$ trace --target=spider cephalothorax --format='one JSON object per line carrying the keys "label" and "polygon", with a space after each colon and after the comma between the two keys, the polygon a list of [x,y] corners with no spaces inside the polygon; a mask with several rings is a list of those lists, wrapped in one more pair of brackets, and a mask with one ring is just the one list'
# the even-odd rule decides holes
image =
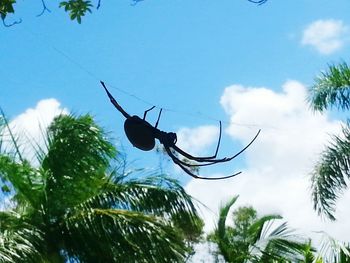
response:
{"label": "spider cephalothorax", "polygon": [[[221,138],[222,128],[221,121],[220,124],[220,130],[218,142],[214,156],[204,157],[199,157],[193,156],[176,146],[177,138],[176,133],[162,131],[157,128],[162,111],[162,109],[160,110],[156,124],[153,127],[146,119],[147,112],[155,108],[154,106],[144,112],[144,115],[142,119],[138,116],[131,116],[121,107],[110,93],[102,80],[101,83],[113,105],[121,112],[126,119],[124,125],[124,129],[127,137],[133,146],[144,151],[151,151],[155,146],[155,139],[158,139],[173,162],[188,174],[195,178],[201,179],[214,180],[224,179],[232,177],[241,173],[240,171],[234,174],[222,177],[205,177],[199,176],[191,172],[191,167],[207,166],[223,162],[227,162],[233,159],[239,155],[244,151],[252,144],[259,134],[260,129],[249,144],[236,154],[230,157],[220,158],[216,158],[219,148]],[[190,160],[191,162],[182,161],[178,156],[178,154]]]}

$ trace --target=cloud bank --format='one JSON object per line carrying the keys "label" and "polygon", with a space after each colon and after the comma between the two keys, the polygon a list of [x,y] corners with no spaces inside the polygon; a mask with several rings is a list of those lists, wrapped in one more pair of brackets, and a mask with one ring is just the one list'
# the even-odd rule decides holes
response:
{"label": "cloud bank", "polygon": [[315,48],[319,53],[327,55],[331,54],[341,49],[345,44],[348,39],[349,28],[340,20],[327,19],[329,20],[318,20],[310,24],[304,29],[302,39],[301,41],[302,45],[306,45]]}
{"label": "cloud bank", "polygon": [[[39,148],[45,149],[45,143],[43,139],[46,134],[46,130],[55,117],[61,114],[68,114],[68,110],[66,108],[62,108],[59,102],[55,99],[51,98],[52,99],[45,99],[38,102],[34,108],[30,108],[10,121],[9,125],[12,132],[18,139],[18,144],[23,154],[23,157],[30,161],[35,162],[35,152],[34,148]],[[5,144],[5,148],[10,148],[9,144]],[[5,138],[9,138],[9,134],[5,134]]]}
{"label": "cloud bank", "polygon": [[[219,135],[219,128],[216,126],[206,125],[208,126],[200,126],[196,128],[192,129],[186,128],[182,128],[176,133],[178,140],[177,146],[188,152],[194,155],[202,155],[207,148],[209,146],[217,142]],[[212,153],[208,155],[212,155]]]}
{"label": "cloud bank", "polygon": [[207,231],[212,230],[217,219],[217,212],[221,203],[226,201],[234,195],[240,195],[236,207],[243,205],[252,205],[260,214],[275,213],[281,214],[291,227],[298,229],[307,236],[312,236],[314,231],[326,231],[332,236],[344,241],[350,234],[350,230],[347,226],[347,219],[350,215],[350,210],[346,208],[346,203],[350,201],[350,194],[345,196],[338,205],[338,222],[323,222],[312,209],[310,190],[310,173],[326,143],[330,140],[329,134],[340,133],[340,122],[330,120],[327,115],[314,114],[309,108],[306,101],[307,87],[296,81],[287,81],[282,87],[281,93],[264,87],[246,87],[239,85],[234,85],[226,88],[221,98],[221,105],[229,116],[231,122],[226,131],[233,139],[245,144],[249,141],[256,130],[245,126],[236,125],[239,123],[255,124],[262,129],[261,134],[251,147],[245,154],[246,164],[242,174],[230,180],[212,181],[191,180],[186,186],[187,192],[203,203],[210,209],[202,209]]}

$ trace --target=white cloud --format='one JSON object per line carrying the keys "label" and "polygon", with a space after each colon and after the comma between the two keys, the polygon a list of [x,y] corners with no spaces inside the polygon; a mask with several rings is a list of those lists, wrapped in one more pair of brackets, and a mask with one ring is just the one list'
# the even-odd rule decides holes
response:
{"label": "white cloud", "polygon": [[[45,99],[38,102],[35,108],[29,108],[23,113],[19,115],[15,118],[9,123],[10,128],[14,135],[19,138],[18,144],[23,152],[25,158],[31,161],[35,161],[35,152],[33,147],[39,146],[45,149],[43,139],[45,135],[46,129],[50,124],[54,118],[56,116],[60,114],[67,114],[68,112],[67,108],[62,108],[59,102],[55,99]],[[5,134],[5,138],[9,138],[8,134]]]}
{"label": "white cloud", "polygon": [[261,214],[272,213],[280,213],[291,227],[299,229],[308,235],[312,235],[311,231],[326,231],[334,237],[346,241],[350,233],[350,229],[345,227],[350,216],[350,210],[346,205],[350,200],[350,194],[345,196],[338,205],[338,221],[334,223],[324,223],[313,211],[310,192],[310,172],[324,146],[330,139],[329,134],[340,132],[340,122],[330,120],[327,115],[315,114],[309,110],[306,100],[306,88],[301,83],[294,81],[288,81],[283,85],[281,93],[263,87],[257,88],[234,85],[226,88],[221,99],[221,104],[230,117],[231,125],[227,128],[227,132],[233,139],[238,140],[244,144],[248,142],[256,130],[249,127],[238,125],[243,123],[256,125],[262,129],[261,134],[251,147],[244,155],[246,159],[246,167],[242,169],[243,173],[232,179],[220,181],[211,181],[191,180],[186,186],[187,192],[210,208],[202,210],[206,223],[206,230],[212,230],[217,219],[217,213],[220,203],[235,195],[240,195],[236,207],[243,205],[253,205]]}
{"label": "white cloud", "polygon": [[301,42],[303,45],[307,45],[311,46],[315,49],[322,54],[329,54],[333,53],[342,48],[347,40],[347,35],[349,31],[348,27],[340,20],[328,19],[330,20],[318,20],[314,22],[309,25],[304,29],[302,38]]}
{"label": "white cloud", "polygon": [[[182,128],[178,130],[177,135],[178,140],[177,145],[184,150],[194,155],[198,155],[199,153],[203,153],[207,148],[207,147],[211,145],[218,140],[219,134],[219,128],[215,126],[211,126],[201,126],[193,129],[187,128]],[[213,151],[210,155],[214,153]]]}

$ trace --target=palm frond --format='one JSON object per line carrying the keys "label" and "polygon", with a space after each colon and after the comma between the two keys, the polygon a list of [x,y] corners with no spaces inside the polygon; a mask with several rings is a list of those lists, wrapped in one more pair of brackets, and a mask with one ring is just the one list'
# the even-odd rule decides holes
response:
{"label": "palm frond", "polygon": [[304,253],[304,257],[303,262],[306,263],[317,263],[317,258],[314,253],[315,253],[316,250],[313,247],[311,243],[311,239],[309,239],[309,240],[305,245]]}
{"label": "palm frond", "polygon": [[133,210],[160,215],[168,214],[173,215],[186,214],[191,217],[196,217],[196,209],[191,196],[186,193],[184,189],[176,179],[162,175],[157,175],[144,178],[127,181],[119,185],[123,188],[123,194],[133,198],[137,198],[135,202],[131,202]]}
{"label": "palm frond", "polygon": [[3,112],[1,109],[0,120],[0,153],[3,153],[4,151],[3,147],[4,147],[3,145],[4,141],[3,137],[4,135],[3,133],[6,126],[5,123],[5,117]]}
{"label": "palm frond", "polygon": [[[200,228],[197,211],[191,198],[176,180],[162,176],[154,176],[130,180],[126,175],[118,176],[113,172],[109,176],[107,172],[118,151],[108,140],[103,130],[95,124],[92,118],[87,115],[82,117],[60,116],[48,127],[47,150],[37,146],[40,167],[34,167],[26,160],[20,161],[18,157],[1,152],[0,157],[0,186],[9,184],[11,193],[16,202],[12,212],[18,216],[18,220],[3,213],[0,216],[0,262],[49,262],[72,260],[76,262],[183,262],[190,245],[186,244],[186,234],[197,235]],[[4,127],[0,118],[0,128]],[[42,259],[38,258],[41,253]]]}
{"label": "palm frond", "polygon": [[254,239],[252,239],[253,243],[257,243],[256,242],[263,237],[267,236],[267,233],[270,231],[271,225],[270,223],[274,221],[273,220],[282,218],[281,216],[276,214],[277,215],[266,215],[259,218],[249,227],[248,231],[249,235]]}
{"label": "palm frond", "polygon": [[0,262],[8,263],[19,262],[29,262],[33,263],[37,262],[41,262],[41,252],[38,248],[40,247],[43,240],[42,233],[33,226],[23,221],[20,215],[12,211],[5,212],[3,210],[0,214]]}
{"label": "palm frond", "polygon": [[237,195],[232,198],[227,202],[220,207],[219,212],[219,219],[217,225],[215,241],[218,245],[220,251],[222,255],[227,261],[231,259],[232,249],[230,245],[230,242],[227,235],[227,229],[226,222],[229,211],[232,206],[237,200],[239,196]]}
{"label": "palm frond", "polygon": [[18,163],[12,159],[8,156],[4,155],[0,155],[0,178],[3,182],[8,184],[10,188],[13,188],[14,192],[13,198],[17,200],[21,200],[20,204],[24,205],[26,203],[30,204],[34,207],[38,207],[39,199],[42,194],[42,188],[43,186],[41,178],[35,169],[31,167],[27,161],[23,161],[22,163]]}
{"label": "palm frond", "polygon": [[285,260],[295,262],[301,259],[307,244],[293,233],[293,231],[288,227],[286,221],[278,226],[268,233],[268,232],[257,241],[253,246],[256,252],[258,252],[255,256],[261,262],[265,262],[266,259],[273,260]]}
{"label": "palm frond", "polygon": [[[14,148],[14,153],[15,157],[17,155],[20,161],[23,162],[24,160],[21,153],[20,148],[17,142],[18,141],[11,128],[10,127],[9,123],[1,107],[0,108],[0,113],[2,125],[5,126],[6,130],[10,137],[10,141]],[[4,135],[2,132],[1,136],[3,137]],[[1,137],[1,139],[1,145],[3,142]]]}
{"label": "palm frond", "polygon": [[325,232],[321,232],[322,236],[320,248],[318,257],[323,258],[325,262],[343,263],[350,262],[350,246],[333,238],[326,233]]}
{"label": "palm frond", "polygon": [[105,185],[101,186],[98,192],[90,198],[79,204],[75,207],[94,208],[113,208],[137,211],[141,211],[148,214],[153,214],[159,216],[175,216],[183,215],[183,219],[188,222],[193,218],[198,217],[195,206],[190,195],[188,195],[178,182],[171,178],[163,176],[153,176],[142,179],[137,179],[115,183],[111,182],[107,182]]}
{"label": "palm frond", "polygon": [[309,98],[308,98],[312,108],[317,111],[321,111],[329,109],[334,107],[341,110],[350,110],[350,69],[347,64],[344,62],[337,65],[330,65],[327,71],[320,76],[315,79],[315,84],[310,88],[309,93]]}
{"label": "palm frond", "polygon": [[350,124],[348,121],[347,125],[343,126],[342,132],[342,136],[334,136],[333,142],[323,153],[320,161],[316,166],[312,174],[312,192],[314,205],[314,209],[321,215],[325,215],[332,220],[335,220],[334,211],[335,213],[335,205],[337,200],[340,196],[345,188],[347,188],[347,181],[350,176]]}
{"label": "palm frond", "polygon": [[235,196],[226,203],[220,208],[219,217],[217,228],[218,236],[221,239],[225,239],[226,225],[227,216],[231,207],[237,200],[239,196]]}
{"label": "palm frond", "polygon": [[87,262],[97,262],[111,262],[111,259],[127,262],[181,262],[184,258],[186,251],[186,247],[182,239],[177,232],[171,225],[166,223],[164,219],[138,212],[118,209],[92,209],[83,212],[80,210],[72,213],[65,218],[62,230],[64,235],[65,244],[68,249],[68,254],[73,257],[82,259]]}
{"label": "palm frond", "polygon": [[76,117],[67,115],[61,115],[55,119],[48,129],[48,144],[49,148],[46,155],[42,161],[42,169],[46,171],[48,176],[46,184],[47,201],[51,204],[51,213],[58,215],[63,212],[65,208],[72,207],[78,204],[98,191],[102,182],[105,180],[105,172],[111,159],[115,157],[116,153],[115,147],[108,141],[104,132],[100,127],[95,124],[92,118],[88,115]]}

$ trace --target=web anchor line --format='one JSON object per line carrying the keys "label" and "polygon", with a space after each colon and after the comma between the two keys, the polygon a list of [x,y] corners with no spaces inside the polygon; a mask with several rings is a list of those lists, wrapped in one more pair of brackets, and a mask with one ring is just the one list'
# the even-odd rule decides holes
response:
{"label": "web anchor line", "polygon": [[[278,128],[268,127],[265,125],[250,124],[246,124],[229,121],[223,121],[221,120],[198,111],[194,113],[166,107],[158,105],[149,101],[121,88],[115,86],[107,81],[106,83],[109,87],[118,91],[125,95],[135,99],[148,106],[153,106],[158,109],[162,109],[165,112],[172,112],[180,115],[191,116],[195,118],[200,118],[204,120],[211,120],[216,122],[220,121],[224,124],[229,125],[234,125],[248,128],[250,129],[262,127],[276,129]],[[26,28],[26,31],[39,40],[45,45],[49,47],[59,55],[64,58],[77,68],[89,76],[99,83],[101,78],[80,63],[65,52],[58,48],[52,43],[43,36],[31,31],[30,29]]]}

